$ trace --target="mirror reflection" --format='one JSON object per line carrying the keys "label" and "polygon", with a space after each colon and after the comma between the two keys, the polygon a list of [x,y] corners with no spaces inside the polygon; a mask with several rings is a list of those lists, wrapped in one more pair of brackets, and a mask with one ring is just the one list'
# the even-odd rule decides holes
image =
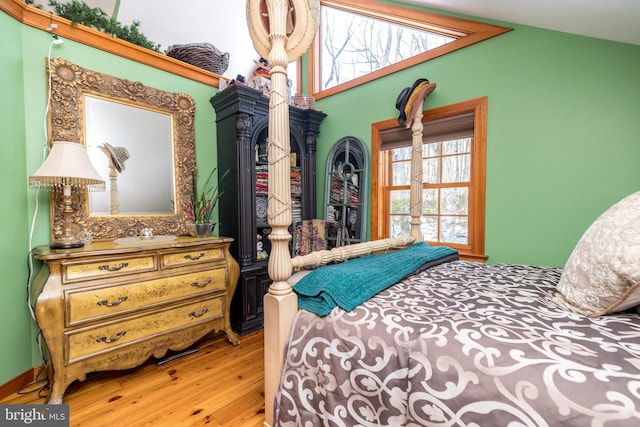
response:
{"label": "mirror reflection", "polygon": [[[94,240],[112,239],[139,235],[144,229],[151,228],[155,235],[188,235],[192,221],[189,209],[192,174],[196,171],[194,118],[195,114],[195,102],[189,94],[169,92],[132,81],[87,69],[60,58],[52,58],[48,65],[47,81],[51,90],[49,117],[49,141],[69,141],[86,145],[94,165],[105,180],[107,192],[89,194],[86,190],[72,189],[73,226],[77,232],[91,231]],[[51,238],[55,241],[65,228],[63,198],[55,192],[51,195]]]}
{"label": "mirror reflection", "polygon": [[174,185],[171,116],[165,113],[137,107],[92,96],[85,96],[85,138],[88,154],[95,168],[105,180],[107,192],[89,193],[89,215],[116,215],[161,214],[174,213],[175,193]]}

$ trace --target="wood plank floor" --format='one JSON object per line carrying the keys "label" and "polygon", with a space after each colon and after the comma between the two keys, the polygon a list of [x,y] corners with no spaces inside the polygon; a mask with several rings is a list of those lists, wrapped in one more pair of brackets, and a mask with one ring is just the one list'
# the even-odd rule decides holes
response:
{"label": "wood plank floor", "polygon": [[[259,331],[241,337],[241,345],[233,346],[226,341],[226,336],[219,334],[208,336],[198,343],[199,351],[160,365],[153,359],[133,370],[104,372],[89,374],[86,381],[73,383],[67,390],[63,401],[70,406],[70,426],[84,427],[117,426],[226,426],[252,427],[262,426],[264,419],[264,387],[263,332]],[[4,404],[46,403],[45,398],[40,396],[44,383],[30,385],[20,393],[15,393],[0,401]]]}

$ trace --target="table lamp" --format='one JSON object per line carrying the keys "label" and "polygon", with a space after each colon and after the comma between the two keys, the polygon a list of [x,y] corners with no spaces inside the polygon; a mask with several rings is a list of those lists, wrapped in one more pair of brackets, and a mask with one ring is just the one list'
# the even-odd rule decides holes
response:
{"label": "table lamp", "polygon": [[63,205],[64,231],[60,239],[49,244],[52,249],[59,249],[78,248],[84,245],[73,232],[72,227],[74,211],[71,194],[71,187],[84,187],[91,191],[105,191],[105,183],[93,166],[90,161],[85,148],[82,144],[64,141],[54,141],[49,154],[42,166],[29,179],[29,186],[33,188],[47,188],[54,191],[63,190]]}

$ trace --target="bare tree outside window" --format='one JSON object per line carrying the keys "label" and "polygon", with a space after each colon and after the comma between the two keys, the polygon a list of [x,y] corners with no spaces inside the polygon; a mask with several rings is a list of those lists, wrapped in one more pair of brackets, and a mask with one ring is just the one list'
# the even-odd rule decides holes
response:
{"label": "bare tree outside window", "polygon": [[351,80],[456,40],[452,37],[370,17],[323,6],[322,8],[321,53],[322,62],[321,69],[322,91]]}
{"label": "bare tree outside window", "polygon": [[[487,141],[486,136],[487,96],[423,111],[422,160],[422,214],[420,227],[423,239],[431,244],[449,246],[457,249],[463,259],[486,261],[484,250],[485,214],[486,153]],[[372,123],[372,239],[410,235],[410,210],[409,195],[411,188],[411,155],[413,138],[411,130],[397,125],[396,117]]]}
{"label": "bare tree outside window", "polygon": [[[471,153],[472,137],[426,143],[423,145],[423,206],[421,230],[425,240],[433,242],[468,244],[469,187],[471,183]],[[389,193],[390,217],[390,237],[397,237],[409,235],[410,231],[409,193],[410,177],[410,158],[411,146],[392,149],[391,189]]]}

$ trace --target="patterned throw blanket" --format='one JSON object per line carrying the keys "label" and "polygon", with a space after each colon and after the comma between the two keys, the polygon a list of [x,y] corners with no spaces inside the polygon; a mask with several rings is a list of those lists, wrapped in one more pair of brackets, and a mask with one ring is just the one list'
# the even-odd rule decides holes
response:
{"label": "patterned throw blanket", "polygon": [[312,271],[301,279],[292,289],[298,294],[298,307],[321,316],[326,316],[334,307],[338,306],[346,311],[350,311],[373,296],[414,272],[427,263],[434,265],[458,258],[457,251],[447,247],[433,247],[424,242],[420,242],[396,251],[353,259],[339,264],[324,266]]}

